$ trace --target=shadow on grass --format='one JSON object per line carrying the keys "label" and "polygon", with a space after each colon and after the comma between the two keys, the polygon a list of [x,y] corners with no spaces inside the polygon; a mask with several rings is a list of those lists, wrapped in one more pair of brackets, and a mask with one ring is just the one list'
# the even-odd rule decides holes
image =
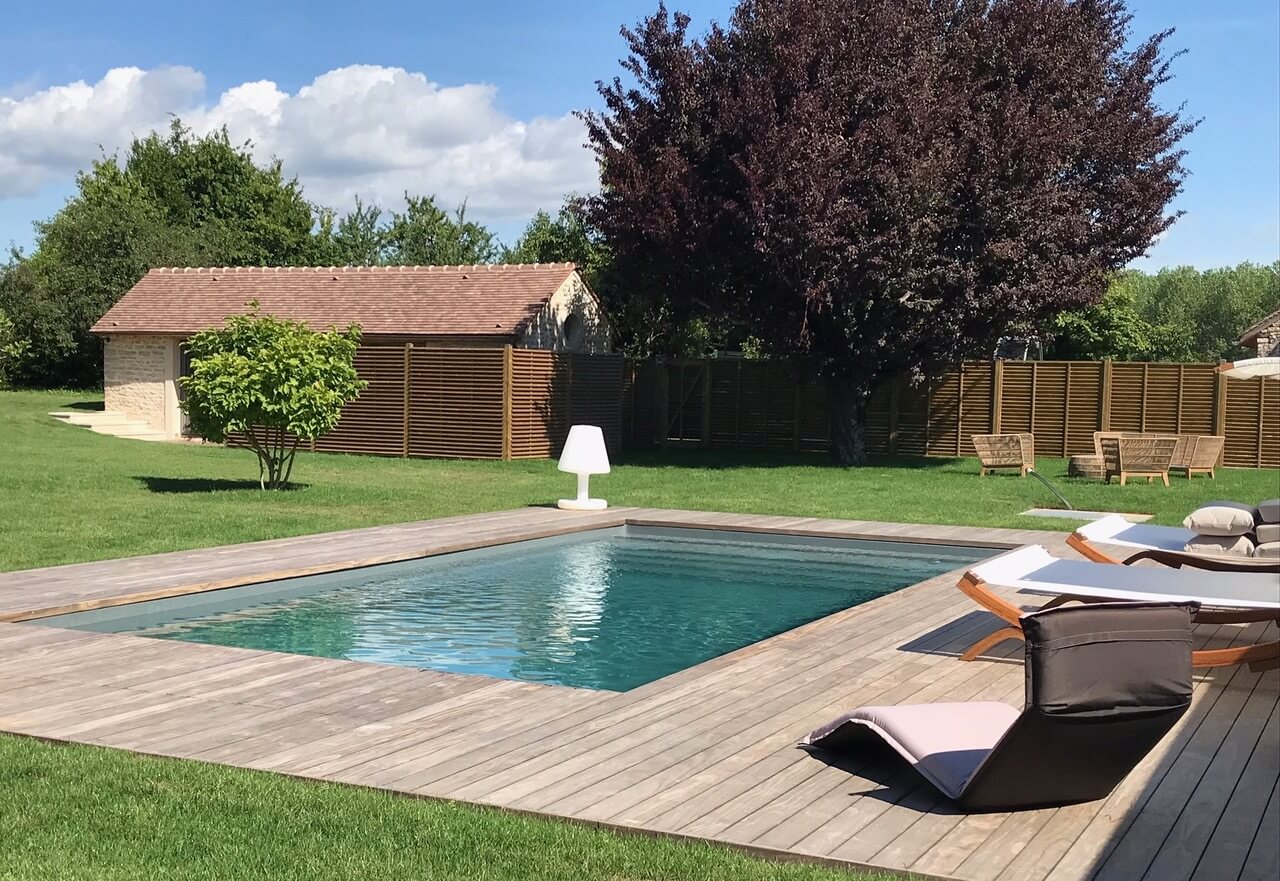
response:
{"label": "shadow on grass", "polygon": [[[259,482],[254,479],[235,479],[178,478],[151,476],[135,476],[134,479],[141,483],[152,493],[187,494],[250,490],[254,492],[262,492]],[[290,492],[307,488],[309,484],[293,482],[288,486],[275,492]]]}
{"label": "shadow on grass", "polygon": [[71,410],[96,411],[102,411],[105,407],[103,401],[77,401],[60,405],[62,409]]}
{"label": "shadow on grass", "polygon": [[[617,464],[632,466],[693,468],[703,470],[782,468],[806,467],[825,468],[856,473],[857,469],[840,466],[829,453],[800,452],[785,450],[739,450],[720,448],[672,448],[666,449],[625,450],[617,459]],[[907,470],[934,470],[954,465],[960,460],[944,457],[920,457],[872,455],[869,468],[899,468]]]}

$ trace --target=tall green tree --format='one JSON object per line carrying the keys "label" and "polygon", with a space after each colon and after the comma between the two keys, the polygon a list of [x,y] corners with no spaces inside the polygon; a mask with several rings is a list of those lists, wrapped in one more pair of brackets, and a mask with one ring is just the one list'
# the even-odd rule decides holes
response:
{"label": "tall green tree", "polygon": [[402,211],[392,213],[385,231],[384,248],[384,262],[393,265],[467,265],[493,262],[501,252],[495,235],[481,224],[467,218],[465,203],[451,215],[439,207],[432,196],[413,196],[406,194],[406,208]]}
{"label": "tall green tree", "polygon": [[602,191],[588,202],[588,217],[611,249],[617,272],[648,302],[651,319],[673,327],[695,317],[729,317],[771,354],[797,358],[828,387],[837,455],[844,464],[866,462],[863,428],[870,392],[890,373],[921,375],[988,345],[1012,323],[1037,324],[1062,310],[1098,301],[1112,273],[1140,255],[1175,219],[1167,210],[1185,175],[1179,143],[1195,124],[1157,105],[1154,91],[1171,77],[1162,33],[1144,39],[1130,33],[1131,16],[1118,0],[740,0],[728,24],[693,39],[687,16],[659,11],[625,34],[630,51],[621,77],[600,84],[605,110],[584,116],[602,172]]}
{"label": "tall green tree", "polygon": [[134,140],[126,154],[102,159],[77,176],[77,192],[52,219],[36,224],[36,244],[30,256],[14,254],[0,271],[0,306],[30,345],[23,378],[34,383],[86,386],[101,382],[101,345],[87,329],[152,267],[170,265],[283,265],[312,262],[315,247],[313,211],[295,180],[285,180],[279,162],[257,166],[246,145],[232,145],[225,130],[197,137],[175,120],[169,132]]}
{"label": "tall green tree", "polygon": [[1269,265],[1247,263],[1202,271],[1191,267],[1165,268],[1153,274],[1131,270],[1117,274],[1099,305],[1062,313],[1045,327],[1052,341],[1052,357],[1093,359],[1107,357],[1119,360],[1192,361],[1232,360],[1249,354],[1237,344],[1243,330],[1280,307],[1280,260]]}

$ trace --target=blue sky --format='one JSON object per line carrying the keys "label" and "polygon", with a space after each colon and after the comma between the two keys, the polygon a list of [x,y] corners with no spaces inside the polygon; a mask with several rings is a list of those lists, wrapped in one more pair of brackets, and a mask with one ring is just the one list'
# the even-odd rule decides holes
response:
{"label": "blue sky", "polygon": [[[330,2],[264,4],[225,0],[216,4],[59,2],[13,4],[0,34],[0,241],[30,246],[32,221],[53,214],[71,191],[74,169],[178,112],[198,125],[230,124],[233,136],[254,139],[261,150],[279,154],[315,199],[340,209],[356,194],[392,203],[403,189],[437,193],[449,204],[466,199],[472,212],[510,239],[535,207],[554,208],[565,190],[590,186],[590,164],[580,149],[581,131],[568,112],[598,104],[593,80],[614,75],[623,47],[617,29],[651,11],[657,0],[577,0],[368,3]],[[1186,143],[1191,176],[1176,206],[1187,213],[1138,266],[1193,264],[1201,267],[1280,259],[1280,12],[1275,0],[1208,3],[1189,0],[1133,0],[1137,34],[1176,27],[1170,47],[1185,50],[1161,99],[1204,121]],[[697,27],[728,15],[731,0],[675,0],[669,5],[690,12]],[[398,76],[395,67],[423,77]]]}

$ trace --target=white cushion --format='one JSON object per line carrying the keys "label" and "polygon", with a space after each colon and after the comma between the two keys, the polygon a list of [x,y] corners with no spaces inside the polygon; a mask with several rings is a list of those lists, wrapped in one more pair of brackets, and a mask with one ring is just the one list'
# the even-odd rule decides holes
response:
{"label": "white cushion", "polygon": [[1183,526],[1202,536],[1241,536],[1254,530],[1254,508],[1236,502],[1226,501],[1214,501],[1201,506],[1186,517],[1183,522]]}
{"label": "white cushion", "polygon": [[1197,536],[1187,543],[1185,550],[1192,553],[1211,555],[1238,556],[1248,557],[1252,555],[1254,550],[1254,543],[1247,535],[1238,536]]}
{"label": "white cushion", "polygon": [[1262,523],[1273,524],[1280,524],[1280,498],[1276,498],[1260,502],[1257,507],[1258,520]]}
{"label": "white cushion", "polygon": [[1269,559],[1280,560],[1280,541],[1258,544],[1253,553],[1253,557],[1259,559]]}
{"label": "white cushion", "polygon": [[1255,539],[1258,545],[1270,543],[1280,542],[1280,523],[1261,523],[1257,525],[1255,532]]}

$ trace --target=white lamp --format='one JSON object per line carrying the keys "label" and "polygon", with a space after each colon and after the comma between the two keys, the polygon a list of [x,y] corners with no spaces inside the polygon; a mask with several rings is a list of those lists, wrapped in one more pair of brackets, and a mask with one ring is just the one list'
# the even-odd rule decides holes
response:
{"label": "white lamp", "polygon": [[573,425],[570,430],[561,454],[558,465],[559,471],[577,474],[577,497],[573,499],[559,499],[558,508],[572,510],[596,510],[608,508],[605,499],[589,499],[589,475],[610,473],[610,467],[603,434],[600,427],[588,425]]}

